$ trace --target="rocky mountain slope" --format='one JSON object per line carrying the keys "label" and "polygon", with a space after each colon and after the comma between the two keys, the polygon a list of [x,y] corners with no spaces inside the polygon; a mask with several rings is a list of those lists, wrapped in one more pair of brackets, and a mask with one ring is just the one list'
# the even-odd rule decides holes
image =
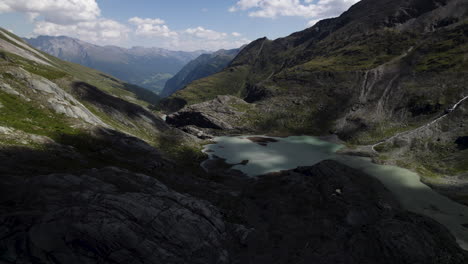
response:
{"label": "rocky mountain slope", "polygon": [[167,81],[165,85],[163,90],[160,95],[163,97],[167,97],[171,95],[177,91],[183,89],[185,86],[194,81],[211,75],[219,72],[223,70],[235,57],[239,53],[242,48],[237,49],[227,50],[220,50],[211,54],[203,54],[198,57],[190,62],[180,70],[177,74]]}
{"label": "rocky mountain slope", "polygon": [[[114,78],[76,64],[65,62],[34,49],[6,30],[0,30],[0,263],[271,263],[466,263],[467,255],[443,226],[429,219],[403,210],[393,196],[380,183],[361,172],[332,161],[326,161],[313,167],[301,168],[251,179],[232,171],[208,173],[200,169],[199,162],[205,158],[197,148],[201,143],[197,138],[169,126],[146,107],[148,103],[138,99],[137,95],[127,90],[126,84]],[[240,112],[248,104],[237,98],[220,97],[218,109],[223,109],[235,119],[235,113],[227,110],[236,106]]]}
{"label": "rocky mountain slope", "polygon": [[165,82],[175,74],[190,61],[204,52],[202,51],[190,52],[174,51],[158,48],[153,48],[135,47],[128,49],[115,46],[101,46],[95,45],[73,38],[62,36],[58,37],[44,36],[25,40],[34,47],[60,59],[80,64],[107,73],[127,82],[137,85],[158,93],[164,88]]}
{"label": "rocky mountain slope", "polygon": [[[468,132],[466,122],[468,111],[468,101],[462,99],[468,96],[468,0],[363,0],[338,17],[321,21],[312,27],[277,40],[259,39],[248,45],[224,71],[194,82],[160,103],[160,107],[168,112],[174,112],[188,105],[209,101],[220,95],[229,95],[241,98],[251,105],[244,107],[241,121],[230,126],[263,133],[325,135],[331,133],[338,135],[349,146],[366,155],[378,156],[379,161],[407,167],[417,171],[424,176],[426,181],[442,189],[455,187],[466,186],[468,169],[468,152],[462,143]],[[464,188],[455,198],[468,202],[468,189]],[[370,146],[380,143],[374,152]]]}

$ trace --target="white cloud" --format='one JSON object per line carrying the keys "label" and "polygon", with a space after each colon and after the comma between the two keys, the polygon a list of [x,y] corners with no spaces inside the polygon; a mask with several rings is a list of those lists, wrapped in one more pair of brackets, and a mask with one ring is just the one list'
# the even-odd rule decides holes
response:
{"label": "white cloud", "polygon": [[186,36],[181,36],[180,38],[169,43],[163,44],[163,47],[171,49],[188,50],[206,50],[215,51],[221,49],[232,49],[241,47],[242,45],[247,44],[251,42],[251,40],[244,38],[240,39],[226,38],[227,39],[212,40],[193,38]]}
{"label": "white cloud", "polygon": [[129,30],[127,26],[113,20],[105,19],[97,19],[97,20],[81,22],[69,25],[62,25],[44,21],[39,21],[35,23],[34,34],[38,35],[61,36],[63,35],[77,38],[82,40],[101,45],[121,43],[123,40],[127,39]]}
{"label": "white cloud", "polygon": [[129,22],[137,26],[135,33],[137,36],[154,37],[165,37],[169,38],[173,37],[177,37],[178,34],[175,32],[170,30],[168,26],[166,25],[164,20],[158,18],[154,19],[134,17],[130,19],[129,18]]}
{"label": "white cloud", "polygon": [[243,11],[249,10],[249,16],[254,17],[274,18],[282,16],[294,16],[308,18],[314,18],[314,20],[332,16],[336,16],[343,12],[353,4],[360,0],[318,0],[316,3],[312,0],[239,0],[236,4],[229,9],[230,12]]}
{"label": "white cloud", "polygon": [[230,49],[237,48],[252,41],[246,38],[242,38],[240,33],[235,32],[230,34],[213,30],[199,26],[194,28],[189,28],[185,30],[180,32],[177,38],[173,39],[166,47],[175,49],[190,50],[211,50],[213,51],[221,49]]}
{"label": "white cloud", "polygon": [[236,48],[250,42],[247,38],[242,38],[241,34],[236,32],[230,33],[220,32],[200,26],[176,31],[170,30],[165,21],[158,18],[147,18],[133,17],[128,20],[128,22],[135,26],[135,32],[133,40],[136,42],[142,41],[141,37],[145,37],[144,42],[164,48],[182,50],[212,50]]}
{"label": "white cloud", "polygon": [[[141,45],[143,43],[153,46],[157,46],[170,49],[189,50],[203,49],[212,50],[235,48],[251,41],[236,32],[228,33],[220,32],[199,26],[191,28],[175,30],[170,29],[164,20],[157,18],[146,18],[134,17],[125,22],[120,22],[102,17],[100,9],[96,0],[0,0],[0,13],[16,12],[24,14],[34,26],[33,34],[28,37],[40,35],[58,36],[62,35],[77,38],[98,45],[106,45],[110,44],[124,46],[131,44]],[[209,9],[202,9],[203,13]]]}
{"label": "white cloud", "polygon": [[312,20],[308,21],[307,26],[310,27],[314,26],[318,21],[319,23],[319,19],[314,19],[316,20]]}
{"label": "white cloud", "polygon": [[[170,31],[173,33],[169,35],[160,34],[158,33],[152,34],[150,30],[146,31],[140,26],[148,24],[151,24],[151,27],[159,26],[162,27],[167,26],[162,24],[156,25],[153,23],[149,23],[150,19],[143,23],[143,20],[131,18],[131,22],[137,25],[137,30],[136,37],[144,35],[146,38],[146,42],[151,41],[150,43],[159,47],[175,50],[211,50],[213,51],[221,49],[230,49],[239,47],[250,42],[250,40],[242,37],[241,33],[234,32],[229,34],[224,32],[220,32],[202,27],[200,26],[177,31]],[[137,33],[139,29],[141,32]]]}
{"label": "white cloud", "polygon": [[135,24],[135,25],[146,24],[158,25],[165,24],[165,21],[161,19],[157,18],[156,19],[146,18],[145,18],[134,17],[129,19],[129,22]]}
{"label": "white cloud", "polygon": [[70,24],[81,21],[88,21],[97,19],[100,15],[100,10],[96,0],[0,0],[0,13],[13,12],[26,13],[31,20],[33,20],[39,17],[43,17],[45,21],[60,24]]}
{"label": "white cloud", "polygon": [[194,28],[190,28],[185,30],[185,32],[198,38],[202,39],[213,40],[217,40],[222,39],[227,37],[229,35],[226,33],[218,32],[213,30],[202,28],[204,27],[198,27]]}
{"label": "white cloud", "polygon": [[34,25],[33,35],[45,35],[56,36],[63,35],[77,38],[97,44],[114,44],[121,43],[127,38],[129,30],[128,27],[114,20],[106,19],[101,17],[101,11],[96,0],[0,0],[0,13],[13,12],[17,12],[25,14]]}
{"label": "white cloud", "polygon": [[252,8],[259,7],[262,1],[263,0],[241,0],[237,2],[235,6],[231,7],[229,10],[230,12],[234,12],[240,10],[246,10]]}

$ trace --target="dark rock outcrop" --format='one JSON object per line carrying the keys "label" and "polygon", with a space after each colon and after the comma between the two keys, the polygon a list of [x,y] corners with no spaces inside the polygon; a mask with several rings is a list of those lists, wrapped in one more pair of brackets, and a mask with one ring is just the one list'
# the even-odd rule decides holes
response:
{"label": "dark rock outcrop", "polygon": [[177,127],[194,126],[201,128],[224,130],[231,130],[235,128],[235,124],[239,122],[240,119],[245,112],[245,109],[247,109],[251,106],[243,100],[233,96],[218,96],[218,97],[210,101],[185,107],[176,113],[167,116],[166,123]]}
{"label": "dark rock outcrop", "polygon": [[247,226],[253,230],[244,243],[247,250],[240,252],[240,263],[383,263],[466,263],[466,256],[458,247],[448,231],[435,221],[403,210],[387,189],[375,179],[360,172],[333,161],[325,161],[315,166],[298,168],[294,170],[275,173],[260,177],[243,191],[236,213],[242,216]]}
{"label": "dark rock outcrop", "polygon": [[1,262],[30,263],[228,263],[228,254],[223,245],[225,226],[219,211],[208,203],[174,192],[158,181],[151,177],[115,168],[107,168],[86,171],[80,174],[60,174],[42,175],[21,179],[2,176],[0,202],[1,213],[0,220],[1,225],[0,234]]}
{"label": "dark rock outcrop", "polygon": [[457,144],[458,148],[458,149],[463,150],[468,149],[468,136],[461,136],[463,137],[458,137],[455,142]]}
{"label": "dark rock outcrop", "polygon": [[[217,188],[218,198],[209,198],[205,201],[192,195],[178,193],[153,177],[114,167],[86,170],[78,173],[58,173],[24,177],[3,175],[0,180],[0,262],[5,263],[232,263],[357,263],[427,263],[448,264],[465,263],[466,256],[446,229],[432,220],[402,210],[389,192],[375,179],[333,161],[325,161],[317,165],[261,176],[257,179],[237,180],[244,183],[230,186],[231,191]],[[211,192],[209,185],[193,184],[199,188],[205,188],[205,193]]]}

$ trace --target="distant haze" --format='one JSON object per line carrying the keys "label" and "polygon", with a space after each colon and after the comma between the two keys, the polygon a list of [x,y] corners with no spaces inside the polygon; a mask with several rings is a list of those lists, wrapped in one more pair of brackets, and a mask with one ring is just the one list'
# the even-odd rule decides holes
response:
{"label": "distant haze", "polygon": [[174,51],[158,48],[153,48],[135,47],[128,49],[115,46],[98,46],[76,39],[63,36],[59,37],[41,36],[36,38],[25,39],[31,45],[49,54],[60,58],[64,60],[80,64],[92,68],[96,69],[125,81],[148,89],[158,93],[163,89],[166,82],[189,62],[207,51],[183,52],[185,51]]}

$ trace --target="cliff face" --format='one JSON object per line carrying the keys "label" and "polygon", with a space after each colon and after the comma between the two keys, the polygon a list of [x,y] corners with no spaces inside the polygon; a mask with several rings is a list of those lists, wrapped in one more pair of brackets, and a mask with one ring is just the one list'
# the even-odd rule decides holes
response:
{"label": "cliff face", "polygon": [[[389,138],[398,133],[411,130],[429,123],[441,116],[467,95],[468,67],[468,2],[464,0],[431,1],[363,0],[337,18],[320,21],[315,26],[276,40],[259,39],[247,45],[225,71],[194,82],[160,103],[170,112],[186,104],[190,105],[213,99],[219,95],[231,95],[239,97],[252,104],[253,109],[243,116],[244,127],[263,133],[298,134],[305,133],[319,135],[334,133],[349,144],[358,145],[371,145]],[[454,112],[429,126],[430,133],[412,133],[405,145],[412,146],[410,152],[404,151],[397,146],[379,149],[381,151],[398,150],[384,155],[395,163],[394,157],[405,152],[406,166],[433,175],[460,175],[467,172],[466,153],[459,150],[454,141],[468,133],[466,125],[460,116],[466,116],[467,101],[462,101]],[[422,155],[412,155],[429,151],[433,153],[424,164]],[[444,122],[458,123],[458,127],[447,127]],[[437,160],[438,166],[428,166]]]}

